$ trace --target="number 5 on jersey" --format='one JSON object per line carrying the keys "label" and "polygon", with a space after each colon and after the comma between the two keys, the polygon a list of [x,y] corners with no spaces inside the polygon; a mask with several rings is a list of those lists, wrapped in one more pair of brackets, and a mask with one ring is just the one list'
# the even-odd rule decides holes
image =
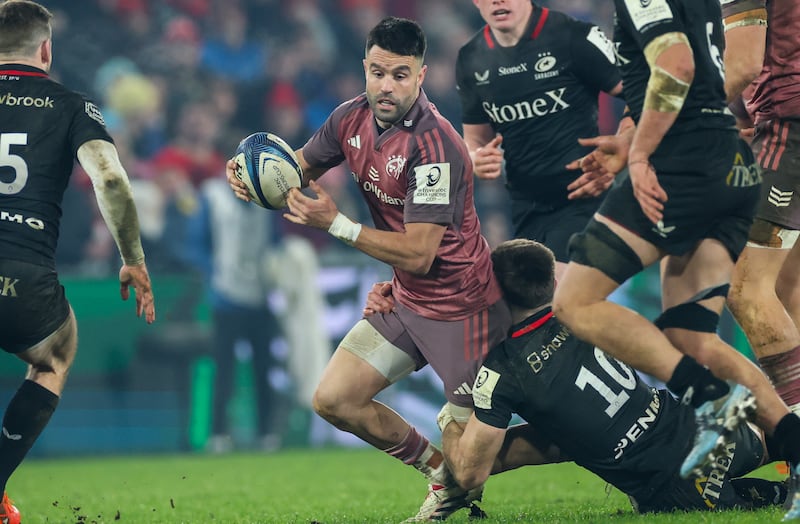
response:
{"label": "number 5 on jersey", "polygon": [[3,167],[9,167],[13,170],[14,176],[9,182],[4,177],[0,179],[0,194],[4,194],[11,195],[19,193],[27,183],[28,175],[28,168],[24,159],[20,156],[11,153],[11,145],[27,145],[27,133],[0,133],[0,173]]}

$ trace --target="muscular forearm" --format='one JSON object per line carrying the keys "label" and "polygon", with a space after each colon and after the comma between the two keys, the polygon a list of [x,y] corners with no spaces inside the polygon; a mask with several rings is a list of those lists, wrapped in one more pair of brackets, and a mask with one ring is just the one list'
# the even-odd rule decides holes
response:
{"label": "muscular forearm", "polygon": [[489,460],[477,461],[474,453],[467,451],[462,443],[463,430],[456,422],[452,422],[443,430],[442,437],[443,453],[450,469],[458,484],[464,489],[468,490],[483,484],[495,467],[496,460]]}
{"label": "muscular forearm", "polygon": [[84,169],[91,178],[99,208],[102,216],[117,245],[124,263],[128,265],[137,265],[144,262],[144,254],[140,238],[138,217],[130,185],[125,171],[120,162],[114,146],[108,142],[100,140],[93,140],[81,146],[78,151],[78,159]]}
{"label": "muscular forearm", "polygon": [[[432,226],[436,229],[425,231],[423,235],[384,231],[363,226],[354,246],[361,251],[370,256],[386,263],[398,269],[419,275],[423,275],[428,273],[435,258],[438,246],[445,230],[443,226]],[[412,224],[407,227],[416,227]]]}

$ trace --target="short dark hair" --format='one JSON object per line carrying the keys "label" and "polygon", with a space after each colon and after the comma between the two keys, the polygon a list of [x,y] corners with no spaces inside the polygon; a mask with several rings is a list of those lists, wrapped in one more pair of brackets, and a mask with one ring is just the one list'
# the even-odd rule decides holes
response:
{"label": "short dark hair", "polygon": [[386,17],[377,24],[370,32],[367,38],[365,52],[366,54],[373,46],[377,46],[385,50],[401,56],[411,56],[422,59],[426,53],[427,44],[425,35],[420,25],[415,21],[409,19],[394,17]]}
{"label": "short dark hair", "polygon": [[43,40],[51,39],[51,20],[53,16],[49,10],[41,5],[30,0],[8,0],[0,4],[0,54],[21,54],[27,56],[34,54]]}
{"label": "short dark hair", "polygon": [[555,259],[551,250],[542,244],[528,239],[514,239],[502,243],[494,249],[491,256],[494,271],[505,298],[509,305],[529,309],[535,309],[552,301],[555,287],[554,271],[555,267]]}

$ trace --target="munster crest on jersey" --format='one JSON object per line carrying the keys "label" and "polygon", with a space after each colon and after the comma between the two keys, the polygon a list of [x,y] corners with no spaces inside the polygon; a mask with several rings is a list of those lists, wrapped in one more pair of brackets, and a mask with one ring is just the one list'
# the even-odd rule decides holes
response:
{"label": "munster crest on jersey", "polygon": [[391,176],[396,179],[398,179],[402,173],[406,163],[407,159],[400,155],[392,155],[388,161],[385,168],[387,174]]}

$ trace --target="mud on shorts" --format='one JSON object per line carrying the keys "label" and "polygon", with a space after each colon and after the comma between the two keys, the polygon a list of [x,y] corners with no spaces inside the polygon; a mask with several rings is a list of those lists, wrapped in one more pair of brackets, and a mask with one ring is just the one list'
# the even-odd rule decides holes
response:
{"label": "mud on shorts", "polygon": [[3,327],[0,331],[0,348],[10,353],[18,353],[28,349],[46,338],[60,327],[68,317],[70,309],[62,286],[59,282],[57,273],[53,269],[16,260],[0,259],[0,316],[3,320]]}
{"label": "mud on shorts", "polygon": [[[611,188],[598,212],[671,255],[684,255],[704,239],[715,239],[723,243],[735,262],[745,246],[759,194],[760,172],[749,146],[736,135],[735,131],[705,130],[666,139],[651,160],[656,170],[659,182],[669,197],[664,207],[662,222],[655,225],[646,217],[634,195],[631,181],[626,172]],[[587,248],[585,235],[579,233],[571,240],[570,253],[576,263],[575,253]]]}
{"label": "mud on shorts", "polygon": [[[396,302],[394,312],[386,314],[375,314],[366,319],[386,340],[411,358],[413,369],[408,369],[405,374],[400,373],[393,377],[387,377],[391,381],[398,380],[412,371],[430,365],[443,382],[445,395],[448,401],[458,406],[473,407],[471,391],[479,369],[489,350],[504,339],[511,324],[510,312],[504,301],[500,301],[463,320],[442,321],[425,318]],[[341,345],[347,347],[347,335]]]}
{"label": "mud on shorts", "polygon": [[735,446],[729,447],[727,456],[720,459],[706,477],[682,479],[676,471],[672,479],[654,495],[645,500],[631,498],[634,509],[640,513],[651,513],[687,510],[717,510],[737,508],[746,509],[753,507],[753,500],[739,495],[734,487],[737,477],[741,477],[759,467],[764,459],[765,451],[761,440],[747,424],[741,424],[734,433]]}
{"label": "mud on shorts", "polygon": [[526,201],[518,199],[511,199],[512,222],[514,229],[514,238],[523,238],[538,241],[552,250],[557,261],[565,263],[569,262],[568,243],[571,236],[583,230],[586,225],[600,206],[602,198],[592,198],[572,201],[560,208],[550,211],[540,211]]}
{"label": "mud on shorts", "polygon": [[[794,231],[800,230],[800,119],[777,119],[759,123],[756,127],[753,148],[758,162],[762,169],[763,182],[759,199],[756,217],[787,230]],[[770,228],[768,232],[762,223],[751,230],[751,239],[763,245],[771,245],[775,243],[769,237],[780,232],[780,228]]]}

